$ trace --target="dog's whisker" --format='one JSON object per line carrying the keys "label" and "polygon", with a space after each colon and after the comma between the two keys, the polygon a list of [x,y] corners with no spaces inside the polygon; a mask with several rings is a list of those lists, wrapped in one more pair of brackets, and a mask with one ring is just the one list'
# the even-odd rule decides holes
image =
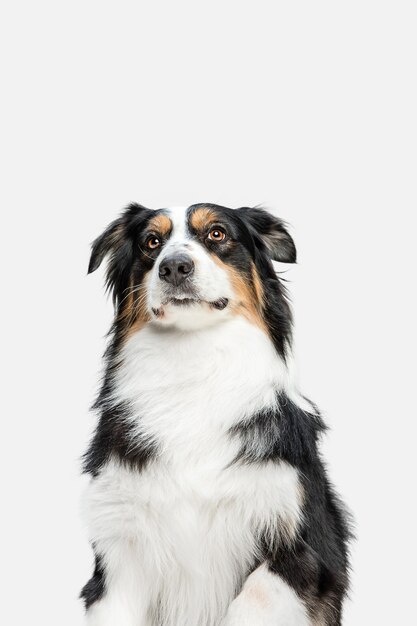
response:
{"label": "dog's whisker", "polygon": [[131,289],[127,295],[123,297],[124,298],[120,301],[119,306],[124,302],[133,294],[138,292],[139,291],[147,289],[145,285],[139,285],[136,287]]}

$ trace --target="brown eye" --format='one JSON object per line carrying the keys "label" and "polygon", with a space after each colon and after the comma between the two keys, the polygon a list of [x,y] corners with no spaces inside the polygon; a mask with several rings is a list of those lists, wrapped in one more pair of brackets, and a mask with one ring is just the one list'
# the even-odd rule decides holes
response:
{"label": "brown eye", "polygon": [[208,239],[212,241],[219,242],[224,241],[226,237],[226,235],[223,231],[218,228],[214,228],[209,232]]}
{"label": "brown eye", "polygon": [[149,237],[146,244],[149,249],[153,250],[161,246],[161,240],[159,237],[155,236],[150,236],[152,237]]}

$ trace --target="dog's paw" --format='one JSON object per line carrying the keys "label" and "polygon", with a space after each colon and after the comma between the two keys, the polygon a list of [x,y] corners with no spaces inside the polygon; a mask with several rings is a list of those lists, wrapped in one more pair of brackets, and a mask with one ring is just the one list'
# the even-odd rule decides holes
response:
{"label": "dog's paw", "polygon": [[231,604],[221,626],[309,626],[310,622],[306,608],[300,599],[291,587],[277,575],[272,573],[264,566],[259,566],[248,578],[241,592]]}
{"label": "dog's paw", "polygon": [[268,618],[265,611],[256,610],[252,607],[249,611],[246,607],[232,604],[229,608],[226,616],[219,626],[270,626],[275,622],[271,622],[271,618]]}

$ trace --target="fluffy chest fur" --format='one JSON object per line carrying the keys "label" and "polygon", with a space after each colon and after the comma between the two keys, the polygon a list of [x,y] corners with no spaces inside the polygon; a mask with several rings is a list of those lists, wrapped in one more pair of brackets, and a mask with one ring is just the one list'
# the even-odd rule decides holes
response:
{"label": "fluffy chest fur", "polygon": [[[194,456],[199,465],[213,453],[220,467],[231,460],[232,449],[230,439],[224,436],[236,422],[273,403],[278,389],[289,386],[288,373],[265,333],[242,318],[235,318],[222,324],[191,333],[172,330],[161,331],[149,325],[130,339],[121,354],[121,366],[116,370],[112,402],[128,404],[130,424],[137,437],[154,440],[164,454],[177,463],[184,461],[188,466]],[[218,448],[219,438],[226,445],[224,450]]]}
{"label": "fluffy chest fur", "polygon": [[154,454],[141,472],[112,457],[90,485],[85,507],[92,540],[111,570],[115,568],[112,560],[119,558],[117,545],[124,542],[134,547],[137,558],[131,574],[141,586],[141,571],[147,571],[146,584],[153,599],[154,619],[163,624],[216,624],[254,564],[260,538],[294,535],[300,519],[301,493],[297,469],[282,461],[257,464],[234,463],[240,448],[239,438],[231,434],[232,426],[276,402],[277,392],[288,389],[290,383],[286,369],[265,333],[242,318],[235,319],[192,333],[155,331],[150,324],[127,342],[113,380],[113,394],[109,402],[126,407],[126,426],[130,434],[130,447],[153,444]]}

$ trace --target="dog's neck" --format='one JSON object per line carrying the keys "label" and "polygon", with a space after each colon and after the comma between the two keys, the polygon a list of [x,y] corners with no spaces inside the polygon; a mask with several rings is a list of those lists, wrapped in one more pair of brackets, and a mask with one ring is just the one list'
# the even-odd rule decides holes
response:
{"label": "dog's neck", "polygon": [[210,380],[237,380],[250,385],[256,385],[273,382],[279,388],[286,389],[290,383],[290,366],[278,355],[268,335],[259,328],[241,317],[235,316],[216,325],[197,330],[187,331],[161,327],[155,324],[149,324],[129,339],[122,350],[119,384],[125,385],[129,379],[128,387],[134,394],[139,391],[175,388],[188,389],[205,386]]}
{"label": "dog's neck", "polygon": [[149,324],[129,339],[121,353],[121,363],[115,375],[113,401],[127,403],[132,407],[132,413],[140,419],[141,427],[147,424],[165,435],[174,424],[180,430],[182,423],[188,431],[201,431],[202,425],[211,424],[221,430],[229,428],[238,420],[274,403],[277,392],[283,391],[292,396],[293,386],[291,367],[278,354],[268,336],[258,327],[241,317],[236,317],[212,327],[190,332],[171,329],[162,329],[156,325]]}

